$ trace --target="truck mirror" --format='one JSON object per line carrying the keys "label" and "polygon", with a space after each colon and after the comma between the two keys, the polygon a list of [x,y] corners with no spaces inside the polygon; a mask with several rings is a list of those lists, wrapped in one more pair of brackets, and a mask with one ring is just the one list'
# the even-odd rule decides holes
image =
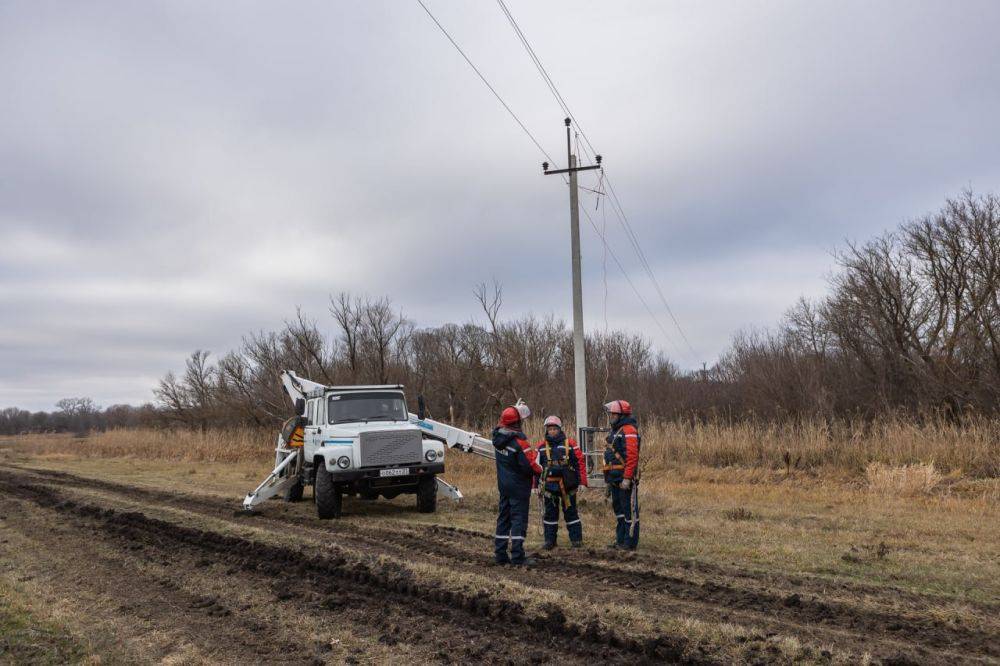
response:
{"label": "truck mirror", "polygon": [[303,416],[305,412],[305,401],[302,397],[295,400],[295,412],[297,416]]}
{"label": "truck mirror", "polygon": [[422,394],[417,396],[418,408],[418,417],[420,420],[424,420],[426,416],[426,407],[424,398]]}

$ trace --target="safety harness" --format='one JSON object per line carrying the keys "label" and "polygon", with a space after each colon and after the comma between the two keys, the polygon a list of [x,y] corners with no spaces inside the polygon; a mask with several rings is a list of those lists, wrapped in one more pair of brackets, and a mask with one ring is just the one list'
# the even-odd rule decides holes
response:
{"label": "safety harness", "polygon": [[[554,461],[552,455],[550,442],[546,438],[545,443],[546,460],[545,477],[545,483],[553,482],[558,484],[560,491],[560,497],[564,508],[569,507],[569,500],[567,491],[565,489],[563,477],[550,475],[549,471]],[[569,465],[569,448],[568,441],[564,439],[563,448],[566,456],[563,463],[564,467]]]}
{"label": "safety harness", "polygon": [[[627,425],[635,425],[635,421],[630,419],[624,423],[618,422],[612,424],[613,432],[608,437],[606,450],[613,453],[615,461],[610,463],[605,460],[602,467],[604,473],[617,471],[621,471],[623,475],[626,468],[626,462],[623,458],[619,449],[614,443],[619,435],[623,427]],[[641,471],[637,468],[634,473],[633,481],[638,482]]]}
{"label": "safety harness", "polygon": [[605,472],[620,470],[624,472],[626,465],[620,454],[610,443],[607,448],[613,452],[617,462],[611,464],[603,463],[602,470]]}

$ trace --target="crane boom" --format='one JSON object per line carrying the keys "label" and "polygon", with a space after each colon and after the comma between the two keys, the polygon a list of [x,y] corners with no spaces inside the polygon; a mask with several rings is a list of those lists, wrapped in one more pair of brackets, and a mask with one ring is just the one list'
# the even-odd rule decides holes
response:
{"label": "crane boom", "polygon": [[425,418],[421,419],[416,414],[410,413],[409,418],[410,422],[417,426],[429,436],[443,442],[449,447],[491,459],[495,459],[495,450],[491,440],[485,438],[474,432],[468,431],[440,422]]}

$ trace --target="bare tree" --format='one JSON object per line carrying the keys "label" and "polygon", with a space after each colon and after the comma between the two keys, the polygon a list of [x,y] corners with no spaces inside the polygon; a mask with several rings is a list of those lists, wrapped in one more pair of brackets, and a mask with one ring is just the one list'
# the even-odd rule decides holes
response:
{"label": "bare tree", "polygon": [[399,312],[394,311],[390,300],[386,297],[374,300],[367,299],[360,308],[361,330],[361,346],[370,360],[373,375],[379,384],[389,383],[389,368],[394,356],[403,353],[413,325]]}
{"label": "bare tree", "polygon": [[352,384],[358,384],[360,349],[360,341],[362,325],[361,306],[360,300],[351,298],[350,294],[342,291],[335,300],[332,296],[330,302],[330,312],[340,327]]}
{"label": "bare tree", "polygon": [[[487,318],[489,326],[491,359],[492,369],[503,379],[504,387],[513,401],[521,396],[514,386],[509,366],[511,362],[511,356],[505,348],[499,318],[499,314],[503,301],[502,286],[495,278],[489,289],[485,282],[478,285],[474,294]],[[502,391],[494,390],[490,393],[495,404],[500,405],[503,401]]]}
{"label": "bare tree", "polygon": [[326,343],[315,322],[307,319],[300,308],[297,308],[295,321],[285,322],[285,332],[287,337],[289,350],[296,360],[303,373],[312,376],[321,378],[329,384],[334,384],[335,380],[331,377],[331,363],[326,352]]}

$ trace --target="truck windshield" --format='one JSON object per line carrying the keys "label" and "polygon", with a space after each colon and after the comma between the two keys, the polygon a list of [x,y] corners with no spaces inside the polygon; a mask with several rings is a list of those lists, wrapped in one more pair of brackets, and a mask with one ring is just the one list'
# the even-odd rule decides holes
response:
{"label": "truck windshield", "polygon": [[382,392],[371,392],[334,395],[328,397],[328,417],[331,424],[351,422],[386,421],[408,421],[408,413],[404,399],[400,393]]}

